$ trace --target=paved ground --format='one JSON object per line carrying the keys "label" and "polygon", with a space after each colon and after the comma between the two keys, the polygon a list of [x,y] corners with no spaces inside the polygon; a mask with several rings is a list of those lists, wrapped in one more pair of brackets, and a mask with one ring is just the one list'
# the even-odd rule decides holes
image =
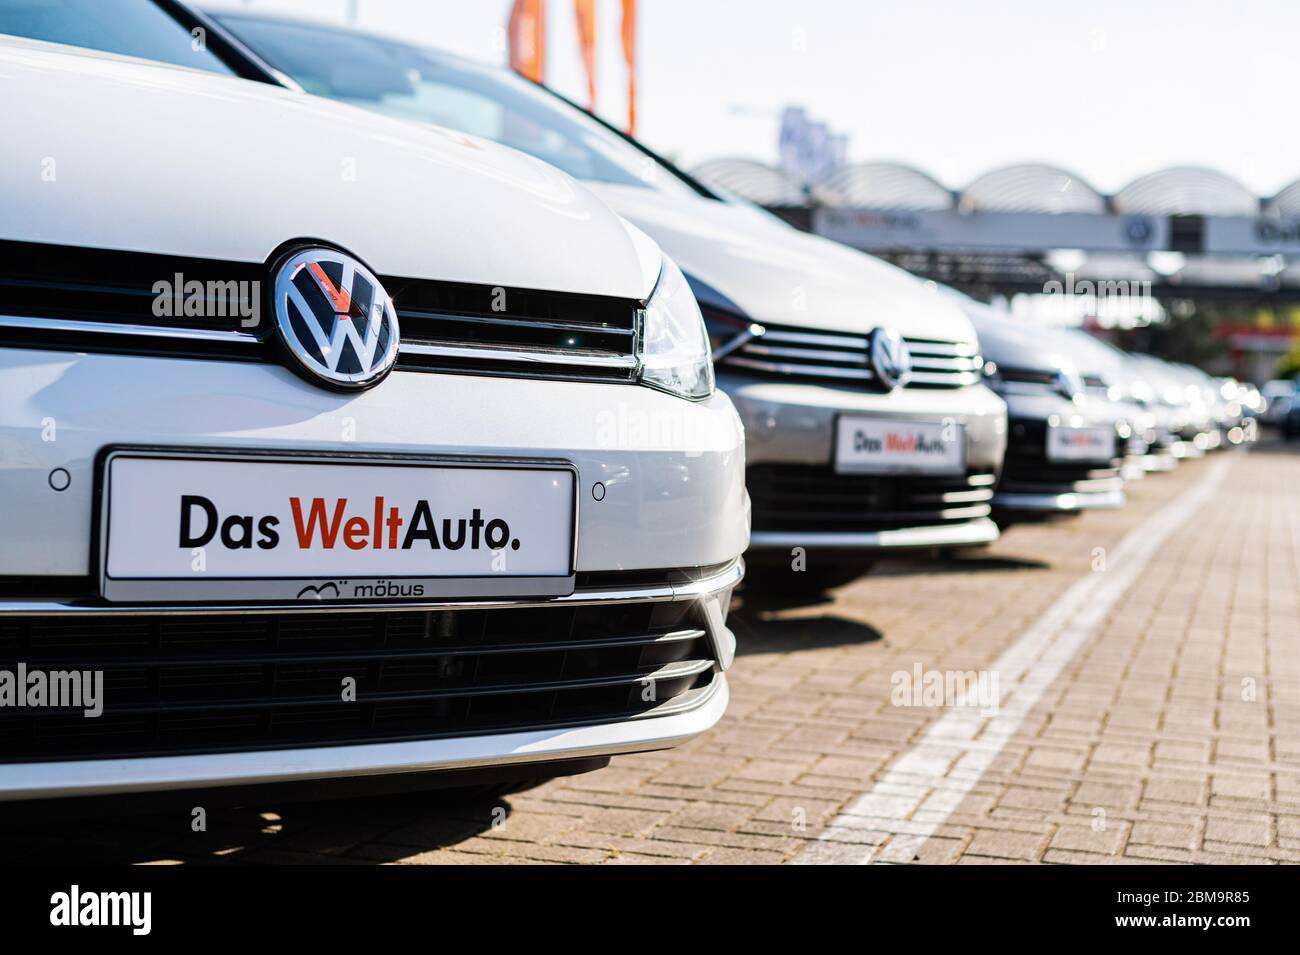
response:
{"label": "paved ground", "polygon": [[[192,834],[188,814],[38,826],[0,818],[0,861],[87,861],[740,863],[895,860],[931,863],[1300,862],[1300,454],[1264,445],[1247,454],[1222,454],[1132,486],[1130,507],[1065,523],[1015,528],[986,552],[941,562],[892,562],[812,607],[742,604],[733,619],[742,650],[731,673],[734,702],[719,728],[679,750],[617,759],[603,771],[552,782],[501,800],[438,806],[419,796],[210,814],[207,833]],[[1000,675],[1023,705],[986,720],[974,707],[895,705],[896,674],[916,674],[969,672]],[[1196,505],[1172,523],[1133,587],[1116,589],[1145,539],[1156,540],[1159,513],[1182,499]],[[1049,677],[1028,693],[1006,667],[1043,637]],[[953,719],[968,729],[970,740],[946,741]]]}

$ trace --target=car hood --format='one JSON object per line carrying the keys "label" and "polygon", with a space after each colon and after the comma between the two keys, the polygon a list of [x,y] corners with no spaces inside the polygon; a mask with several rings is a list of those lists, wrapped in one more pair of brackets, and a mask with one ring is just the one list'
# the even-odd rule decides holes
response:
{"label": "car hood", "polygon": [[974,327],[979,341],[981,354],[999,366],[1052,373],[1062,368],[1072,368],[1074,364],[1066,350],[1060,347],[1064,344],[1047,330],[1010,319],[988,306],[972,301],[964,310]]}
{"label": "car hood", "polygon": [[244,80],[42,42],[6,38],[0,44],[0,86],[10,130],[21,130],[0,153],[0,239],[141,251],[259,263],[289,239],[321,239],[345,248],[382,275],[642,298],[653,288],[662,261],[656,246],[573,179],[536,159],[487,141]]}
{"label": "car hood", "polygon": [[716,292],[721,304],[729,302],[754,321],[860,334],[879,326],[891,327],[907,337],[973,342],[974,331],[960,310],[904,271],[856,250],[797,230],[752,207],[692,196],[680,196],[646,188],[589,182],[589,186],[615,210],[650,235],[686,272],[704,303]]}

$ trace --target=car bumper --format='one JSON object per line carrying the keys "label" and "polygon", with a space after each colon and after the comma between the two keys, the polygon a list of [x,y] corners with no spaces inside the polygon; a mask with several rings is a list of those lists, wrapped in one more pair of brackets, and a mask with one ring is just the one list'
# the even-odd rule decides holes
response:
{"label": "car bumper", "polygon": [[0,778],[0,801],[34,800],[301,782],[511,766],[520,768],[523,777],[529,764],[666,749],[706,732],[720,720],[728,705],[729,691],[725,677],[719,676],[698,706],[680,713],[637,721],[567,729],[528,731],[440,740],[325,747],[299,750],[208,754],[188,756],[48,762],[5,766]]}
{"label": "car bumper", "polygon": [[1009,427],[1009,448],[999,484],[993,499],[993,508],[1003,516],[1063,513],[1120,507],[1125,503],[1121,455],[1128,445],[1116,431],[1112,459],[1097,461],[1049,461],[1047,447],[1049,426],[1066,422],[1076,427],[1117,427],[1114,417],[1089,413],[1088,408],[1096,409],[1097,402],[1080,405],[1055,395],[1009,395],[1008,399]]}
{"label": "car bumper", "polygon": [[[713,725],[727,704],[726,671],[736,644],[724,621],[749,538],[743,436],[727,396],[692,403],[637,386],[396,372],[370,392],[345,396],[317,390],[277,366],[0,348],[0,384],[8,400],[0,406],[0,493],[9,504],[0,531],[0,632],[19,635],[0,656],[0,667],[101,669],[109,674],[99,721],[13,709],[0,715],[5,721],[58,719],[56,736],[33,735],[31,725],[0,737],[0,800],[19,800],[555,762],[670,746]],[[561,458],[575,468],[580,494],[573,593],[559,597],[258,603],[112,604],[100,598],[91,541],[102,452],[117,445],[341,454]],[[346,716],[347,733],[332,731],[340,679],[326,669],[341,660],[358,676],[358,698]],[[282,677],[307,672],[315,690],[281,689]],[[67,488],[55,491],[49,475],[66,471]],[[83,735],[93,729],[105,741],[90,748]],[[225,714],[243,714],[236,737]],[[405,665],[405,684],[384,684]],[[230,667],[244,674],[231,692]],[[637,696],[643,684],[660,695]]]}
{"label": "car bumper", "polygon": [[[718,385],[731,396],[746,429],[746,456],[750,471],[749,490],[754,502],[754,524],[751,536],[751,552],[786,550],[797,545],[827,550],[888,551],[987,543],[997,538],[997,528],[989,518],[989,499],[1006,448],[1006,415],[1004,402],[982,385],[951,389],[899,389],[887,394],[807,382],[753,378],[723,371]],[[886,421],[962,426],[965,439],[965,473],[945,476],[902,472],[888,475],[838,474],[833,467],[837,420],[845,414],[864,415]],[[834,498],[845,502],[844,514],[798,513],[809,502]]]}
{"label": "car bumper", "polygon": [[[604,571],[713,565],[737,557],[747,546],[744,438],[730,400],[723,394],[695,403],[640,386],[396,372],[378,387],[355,395],[339,395],[312,387],[282,367],[257,364],[0,348],[0,499],[8,504],[0,529],[0,576],[80,577],[92,573],[91,535],[100,454],[110,446],[321,453],[564,459],[577,469],[580,505],[575,571]],[[53,491],[49,475],[58,468],[67,472],[67,490]],[[592,493],[600,482],[602,500]]]}

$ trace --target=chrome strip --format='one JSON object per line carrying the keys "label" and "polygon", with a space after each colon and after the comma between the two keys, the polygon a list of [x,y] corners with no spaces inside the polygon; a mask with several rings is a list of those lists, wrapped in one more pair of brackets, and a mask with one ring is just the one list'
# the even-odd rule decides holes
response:
{"label": "chrome strip", "polygon": [[912,364],[914,369],[923,368],[934,371],[973,371],[980,367],[976,357],[947,357],[925,356],[912,354]]}
{"label": "chrome strip", "polygon": [[1001,510],[1038,512],[1071,512],[1084,510],[1115,509],[1123,507],[1126,503],[1126,495],[1121,489],[1112,491],[1051,494],[1042,494],[1011,492],[1001,492],[994,496],[994,507]]}
{"label": "chrome strip", "polygon": [[818,377],[834,377],[858,380],[872,380],[874,376],[869,369],[846,368],[834,366],[801,365],[775,362],[769,362],[733,355],[724,359],[723,364],[729,367],[741,367],[793,376]]}
{"label": "chrome strip", "polygon": [[856,550],[886,550],[983,544],[995,541],[999,535],[997,525],[987,517],[949,526],[926,526],[874,532],[845,532],[753,531],[751,535],[751,547],[755,549],[785,549],[796,546]]}
{"label": "chrome strip", "polygon": [[0,599],[0,617],[20,615],[145,615],[154,616],[220,614],[312,613],[326,610],[333,612],[349,612],[459,610],[672,601],[696,599],[724,591],[740,582],[744,572],[743,560],[737,559],[719,572],[699,580],[680,583],[608,590],[592,589],[577,590],[571,595],[553,598],[465,601],[365,603],[336,603],[325,601],[308,601],[293,604],[169,605],[94,604],[45,600]]}
{"label": "chrome strip", "polygon": [[765,341],[786,342],[796,344],[824,345],[840,348],[851,348],[865,353],[868,338],[864,335],[838,334],[822,334],[768,329],[763,337]]}
{"label": "chrome strip", "polygon": [[514,319],[497,316],[465,315],[450,313],[397,308],[399,322],[405,319],[439,321],[500,327],[539,329],[585,333],[614,334],[631,338],[635,333],[635,329],[609,325],[600,325],[537,319]]}
{"label": "chrome strip", "polygon": [[866,367],[867,355],[865,351],[858,353],[828,349],[812,349],[789,346],[771,346],[751,343],[744,347],[745,354],[763,355],[779,357],[802,358],[813,360],[836,361]]}
{"label": "chrome strip", "polygon": [[639,365],[635,355],[604,355],[556,350],[530,350],[503,348],[487,346],[472,347],[432,343],[402,341],[398,359],[403,355],[413,355],[507,362],[612,368],[634,371]]}
{"label": "chrome strip", "polygon": [[978,350],[976,346],[968,343],[932,341],[906,338],[903,338],[913,356],[925,355],[951,357],[974,357],[978,355]]}
{"label": "chrome strip", "polygon": [[246,332],[228,330],[159,326],[6,315],[0,315],[0,327],[29,328],[61,332],[170,338],[176,339],[214,341],[242,344],[259,344],[263,341],[259,336]]}
{"label": "chrome strip", "polygon": [[974,384],[980,382],[980,375],[973,373],[931,373],[914,371],[908,382],[912,384],[930,384],[956,386]]}
{"label": "chrome strip", "polygon": [[189,755],[9,763],[0,774],[0,801],[202,788],[447,770],[621,754],[668,748],[694,737],[716,725],[727,708],[730,692],[724,675],[720,674],[688,706],[670,706],[624,721],[569,728],[557,728],[412,741]]}
{"label": "chrome strip", "polygon": [[[968,490],[944,492],[936,495],[940,502],[952,504],[963,503],[984,503],[992,499],[994,492],[991,487],[985,487]],[[918,494],[913,496],[918,500],[925,501],[932,495],[924,495]]]}

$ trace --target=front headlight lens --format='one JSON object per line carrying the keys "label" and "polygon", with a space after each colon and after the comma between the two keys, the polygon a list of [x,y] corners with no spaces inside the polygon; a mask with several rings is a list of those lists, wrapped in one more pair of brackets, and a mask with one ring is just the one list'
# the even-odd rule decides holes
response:
{"label": "front headlight lens", "polygon": [[698,304],[684,276],[676,264],[665,257],[658,283],[646,308],[640,353],[643,383],[686,398],[699,399],[710,397],[714,389],[714,377],[708,337]]}

